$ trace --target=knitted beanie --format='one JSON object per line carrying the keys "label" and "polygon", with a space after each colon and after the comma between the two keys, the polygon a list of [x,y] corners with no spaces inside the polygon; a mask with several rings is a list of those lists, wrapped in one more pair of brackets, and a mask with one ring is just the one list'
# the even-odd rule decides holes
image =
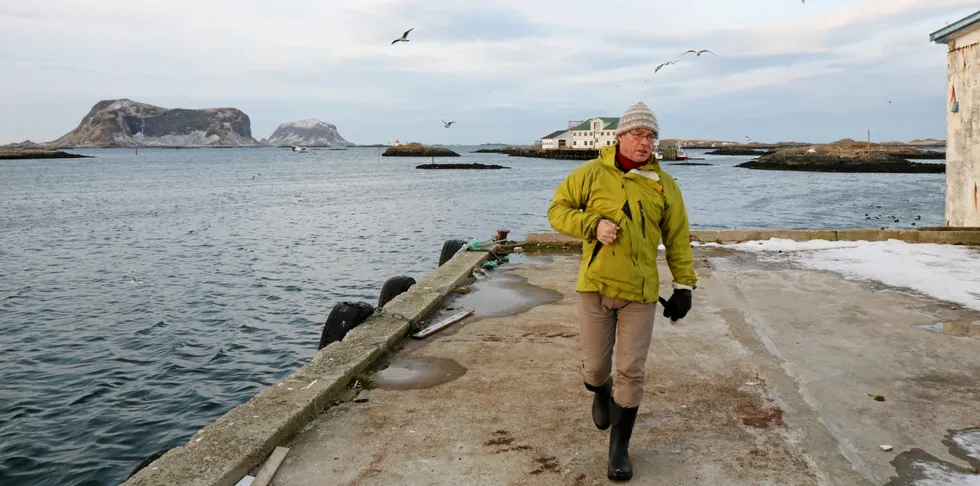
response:
{"label": "knitted beanie", "polygon": [[616,133],[617,136],[638,128],[645,128],[652,131],[659,137],[659,128],[657,120],[653,112],[642,102],[638,102],[627,110],[620,119]]}

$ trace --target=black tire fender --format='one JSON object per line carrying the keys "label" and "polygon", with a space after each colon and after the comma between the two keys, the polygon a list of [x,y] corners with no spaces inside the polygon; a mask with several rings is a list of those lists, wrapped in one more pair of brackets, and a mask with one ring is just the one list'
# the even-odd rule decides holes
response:
{"label": "black tire fender", "polygon": [[417,283],[414,278],[407,276],[396,276],[388,279],[384,284],[379,295],[378,306],[380,308],[399,295],[407,291],[412,286]]}
{"label": "black tire fender", "polygon": [[342,341],[348,332],[362,323],[374,313],[375,309],[372,305],[366,302],[352,301],[344,301],[335,304],[324,324],[320,339],[318,350],[334,342]]}
{"label": "black tire fender", "polygon": [[170,448],[158,450],[145,458],[134,468],[127,478],[127,480],[131,478],[135,475],[141,470],[145,468],[168,452]]}
{"label": "black tire fender", "polygon": [[448,261],[462,248],[468,243],[466,240],[454,239],[445,241],[441,251],[438,266],[441,266]]}

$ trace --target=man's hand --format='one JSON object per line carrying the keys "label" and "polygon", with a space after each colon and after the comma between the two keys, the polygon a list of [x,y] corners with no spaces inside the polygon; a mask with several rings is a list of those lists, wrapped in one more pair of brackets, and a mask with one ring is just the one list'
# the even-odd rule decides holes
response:
{"label": "man's hand", "polygon": [[596,232],[597,239],[602,243],[607,245],[613,243],[617,236],[620,227],[610,221],[604,219],[599,222]]}
{"label": "man's hand", "polygon": [[685,289],[675,289],[670,299],[664,302],[662,298],[660,300],[664,307],[663,316],[669,318],[673,321],[679,320],[685,317],[692,307],[692,291]]}

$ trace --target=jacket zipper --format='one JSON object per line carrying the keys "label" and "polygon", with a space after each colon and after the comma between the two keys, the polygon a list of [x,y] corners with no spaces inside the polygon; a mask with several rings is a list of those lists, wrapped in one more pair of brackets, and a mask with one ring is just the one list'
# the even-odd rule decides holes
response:
{"label": "jacket zipper", "polygon": [[646,226],[645,219],[645,215],[644,210],[642,205],[642,201],[637,200],[639,201],[638,202],[641,218],[641,232],[643,236],[644,240],[646,238],[646,234],[645,230]]}
{"label": "jacket zipper", "polygon": [[[638,252],[637,248],[640,246],[634,241],[632,241],[632,250],[631,261],[637,273],[641,278],[641,290],[640,294],[645,296],[645,278],[642,273],[637,262],[638,258]],[[645,225],[641,231],[644,232],[643,238],[645,239]],[[642,207],[640,205],[641,218],[643,218]],[[623,187],[625,192],[625,184]],[[627,195],[627,202],[628,200],[628,193]]]}

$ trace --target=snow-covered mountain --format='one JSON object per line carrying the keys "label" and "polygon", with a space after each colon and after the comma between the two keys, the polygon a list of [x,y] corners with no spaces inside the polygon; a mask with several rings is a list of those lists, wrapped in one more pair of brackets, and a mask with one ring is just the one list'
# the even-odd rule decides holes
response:
{"label": "snow-covered mountain", "polygon": [[335,125],[327,123],[314,119],[307,119],[298,121],[282,123],[264,143],[268,145],[281,146],[305,146],[309,147],[324,146],[343,146],[352,145],[339,134]]}
{"label": "snow-covered mountain", "polygon": [[136,147],[159,146],[255,146],[260,144],[251,136],[250,119],[246,114],[234,108],[182,109],[169,109],[125,99],[99,101],[82,120],[78,127],[57,140],[39,145],[52,148],[83,147]]}

